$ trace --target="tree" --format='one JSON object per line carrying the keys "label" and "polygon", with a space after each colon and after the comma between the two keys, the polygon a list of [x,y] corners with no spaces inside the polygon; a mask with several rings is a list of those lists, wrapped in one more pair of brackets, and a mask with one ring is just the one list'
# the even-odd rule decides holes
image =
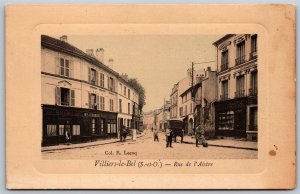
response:
{"label": "tree", "polygon": [[142,112],[142,110],[144,105],[146,104],[145,99],[146,99],[145,90],[144,88],[139,82],[136,78],[130,78],[132,79],[128,79],[128,82],[130,86],[138,92],[139,96],[139,107]]}

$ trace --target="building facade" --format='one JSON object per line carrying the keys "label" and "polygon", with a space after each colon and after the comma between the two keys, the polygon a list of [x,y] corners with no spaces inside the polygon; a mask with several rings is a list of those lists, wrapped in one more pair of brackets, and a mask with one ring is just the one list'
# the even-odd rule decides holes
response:
{"label": "building facade", "polygon": [[[47,145],[65,143],[65,132],[69,131],[71,135],[73,143],[78,142],[82,142],[106,138],[117,137],[120,124],[118,118],[123,118],[122,113],[117,112],[120,108],[118,103],[120,99],[125,100],[127,104],[124,108],[127,113],[131,117],[130,122],[134,117],[133,111],[134,107],[138,106],[138,95],[119,75],[119,74],[107,66],[103,64],[103,49],[97,49],[95,54],[92,49],[88,49],[86,53],[68,43],[66,36],[62,36],[60,40],[45,35],[41,35],[41,75],[42,97],[43,130],[42,141],[42,145]],[[125,95],[124,99],[120,93],[119,82],[127,86],[130,90],[131,96]],[[131,125],[124,122],[123,124],[130,127]]]}
{"label": "building facade", "polygon": [[179,83],[173,85],[175,86],[173,87],[172,90],[170,97],[171,106],[170,107],[170,117],[171,119],[175,119],[178,118],[178,96],[179,98],[178,93],[178,85]]}
{"label": "building facade", "polygon": [[217,73],[217,82],[218,86],[217,93],[217,101],[215,105],[216,136],[230,136],[238,138],[245,138],[246,137],[251,140],[257,140],[257,87],[257,34],[229,34],[213,43],[216,49]]}

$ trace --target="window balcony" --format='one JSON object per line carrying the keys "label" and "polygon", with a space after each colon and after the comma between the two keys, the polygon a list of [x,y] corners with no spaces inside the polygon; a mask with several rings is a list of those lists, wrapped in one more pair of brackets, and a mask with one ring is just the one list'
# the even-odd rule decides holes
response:
{"label": "window balcony", "polygon": [[254,59],[257,58],[257,51],[256,50],[251,52],[249,57],[250,59]]}
{"label": "window balcony", "polygon": [[238,90],[240,91],[236,91],[235,94],[235,98],[240,98],[245,97],[245,90]]}
{"label": "window balcony", "polygon": [[224,71],[228,69],[228,63],[225,63],[221,64],[221,71]]}
{"label": "window balcony", "polygon": [[236,65],[241,65],[239,64],[245,63],[245,55],[242,56],[235,59]]}
{"label": "window balcony", "polygon": [[222,94],[224,95],[220,95],[220,101],[224,101],[229,99],[228,96],[228,94]]}
{"label": "window balcony", "polygon": [[249,88],[249,96],[257,96],[257,88]]}

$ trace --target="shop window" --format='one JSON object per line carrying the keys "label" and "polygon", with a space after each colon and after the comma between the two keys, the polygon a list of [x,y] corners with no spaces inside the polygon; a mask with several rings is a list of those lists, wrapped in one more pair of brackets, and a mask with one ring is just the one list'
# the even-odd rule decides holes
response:
{"label": "shop window", "polygon": [[48,137],[53,136],[57,136],[57,130],[56,125],[47,125],[47,136],[50,136]]}
{"label": "shop window", "polygon": [[100,134],[104,133],[104,119],[100,119],[99,128],[99,132]]}
{"label": "shop window", "polygon": [[95,134],[96,128],[96,120],[97,119],[93,118],[91,120],[91,130],[92,134]]}
{"label": "shop window", "polygon": [[57,87],[56,90],[56,103],[57,105],[68,106],[75,106],[75,91],[73,90],[71,90],[67,88]]}
{"label": "shop window", "polygon": [[62,125],[59,125],[59,136],[64,136],[65,135],[64,132],[64,127],[66,126]]}
{"label": "shop window", "polygon": [[72,134],[73,136],[80,135],[80,125],[73,125],[72,128]]}
{"label": "shop window", "polygon": [[232,111],[226,111],[228,112],[219,113],[219,128],[217,129],[222,130],[234,130],[234,112]]}
{"label": "shop window", "polygon": [[250,123],[249,130],[252,131],[257,131],[257,107],[251,107],[250,110]]}

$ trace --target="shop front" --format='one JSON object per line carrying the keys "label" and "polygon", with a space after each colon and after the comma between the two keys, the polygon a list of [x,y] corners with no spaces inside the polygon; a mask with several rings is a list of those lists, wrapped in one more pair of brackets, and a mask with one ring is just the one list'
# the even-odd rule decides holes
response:
{"label": "shop front", "polygon": [[94,141],[102,139],[111,138],[117,137],[117,114],[115,113],[96,110],[68,107],[48,105],[42,105],[43,119],[43,131],[42,146],[62,144],[66,143],[66,133],[69,132],[71,139],[71,143],[78,143],[90,141]]}

